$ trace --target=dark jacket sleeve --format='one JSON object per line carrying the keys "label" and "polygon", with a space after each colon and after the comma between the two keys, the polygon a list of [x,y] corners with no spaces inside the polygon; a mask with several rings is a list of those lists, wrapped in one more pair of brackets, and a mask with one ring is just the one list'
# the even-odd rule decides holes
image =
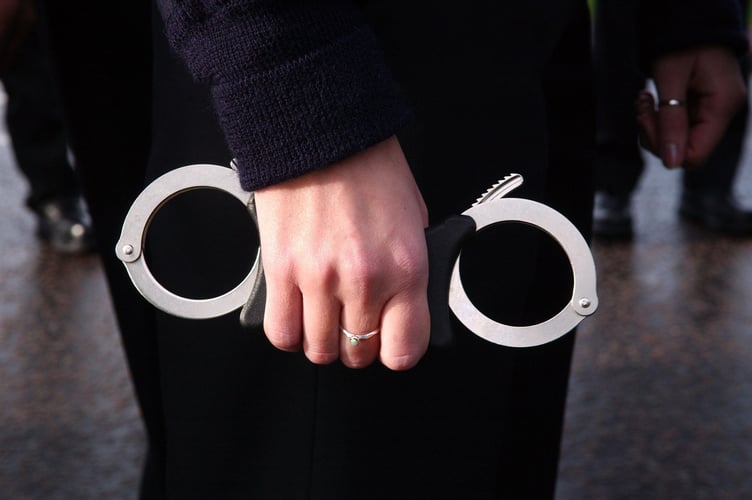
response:
{"label": "dark jacket sleeve", "polygon": [[641,63],[648,73],[652,62],[659,56],[668,52],[702,46],[717,45],[726,46],[741,57],[749,51],[749,44],[739,0],[639,0],[639,22]]}
{"label": "dark jacket sleeve", "polygon": [[196,79],[209,83],[216,112],[232,153],[238,161],[241,185],[249,191],[295,177],[338,161],[390,137],[410,119],[410,113],[390,76],[375,38],[356,5],[346,1],[268,0],[159,0],[169,41]]}

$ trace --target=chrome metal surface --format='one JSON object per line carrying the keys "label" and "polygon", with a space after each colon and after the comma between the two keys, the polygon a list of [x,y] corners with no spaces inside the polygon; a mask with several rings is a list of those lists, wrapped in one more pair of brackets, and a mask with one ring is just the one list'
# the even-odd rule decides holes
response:
{"label": "chrome metal surface", "polygon": [[379,333],[379,329],[374,330],[363,334],[356,334],[351,332],[344,328],[345,327],[340,326],[340,330],[346,337],[349,341],[352,346],[358,346],[361,342],[370,338],[378,334]]}
{"label": "chrome metal surface", "polygon": [[499,222],[518,222],[528,224],[543,230],[556,240],[567,255],[573,272],[574,282],[571,300],[560,312],[546,321],[534,325],[512,326],[495,321],[478,310],[467,295],[461,280],[459,266],[461,252],[454,265],[450,281],[449,306],[457,318],[470,330],[480,337],[496,344],[512,347],[530,347],[550,342],[569,332],[585,318],[597,311],[598,303],[596,291],[596,269],[589,246],[575,226],[559,212],[545,205],[531,200],[502,197],[522,183],[522,177],[513,173],[495,185],[481,197],[475,205],[463,213],[475,220],[477,232]]}
{"label": "chrome metal surface", "polygon": [[197,164],[179,168],[165,174],[154,181],[136,198],[125,219],[120,239],[116,245],[116,255],[123,262],[130,277],[139,292],[156,307],[175,316],[192,319],[200,319],[217,317],[239,308],[247,301],[260,268],[260,253],[257,253],[256,259],[249,273],[236,287],[224,294],[210,299],[192,299],[179,296],[164,288],[154,277],[150,271],[143,254],[143,249],[149,225],[154,216],[164,204],[180,194],[195,189],[216,189],[228,193],[248,207],[252,206],[253,194],[245,191],[240,187],[236,173],[232,169],[216,165],[204,164]]}
{"label": "chrome metal surface", "polygon": [[[474,219],[478,231],[500,222],[517,222],[529,224],[545,231],[560,244],[570,261],[574,277],[573,293],[570,303],[549,320],[535,325],[514,327],[497,322],[487,317],[472,304],[463,287],[459,270],[460,255],[454,264],[449,286],[449,306],[460,321],[478,336],[497,344],[515,347],[528,347],[552,341],[571,330],[585,317],[594,313],[597,308],[595,266],[587,243],[571,222],[558,212],[545,205],[529,200],[503,197],[524,182],[520,175],[512,173],[487,190],[470,209],[462,214]],[[253,299],[254,283],[261,270],[260,249],[250,272],[234,289],[220,296],[208,299],[191,299],[179,296],[164,288],[152,275],[143,255],[143,248],[150,221],[164,204],[185,191],[204,188],[217,189],[229,193],[244,204],[255,221],[253,194],[240,189],[235,170],[215,165],[200,164],[183,167],[167,173],[150,184],[134,202],[124,222],[121,237],[116,246],[117,256],[124,264],[135,286],[146,299],[161,310],[177,316],[192,319],[211,318],[231,312]],[[368,336],[347,336],[356,344]]]}
{"label": "chrome metal surface", "polygon": [[473,205],[474,206],[492,201],[503,197],[518,187],[523,183],[523,177],[519,174],[513,173],[506,176],[492,186],[480,197],[476,201]]}

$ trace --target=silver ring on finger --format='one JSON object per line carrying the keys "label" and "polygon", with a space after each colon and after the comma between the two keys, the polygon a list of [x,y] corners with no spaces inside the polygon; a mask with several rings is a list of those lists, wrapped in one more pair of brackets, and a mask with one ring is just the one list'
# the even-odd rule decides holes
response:
{"label": "silver ring on finger", "polygon": [[668,106],[666,107],[671,107],[684,106],[684,101],[677,99],[672,98],[670,99],[660,99],[658,102],[658,106],[661,107]]}
{"label": "silver ring on finger", "polygon": [[366,340],[378,334],[379,330],[378,328],[372,331],[362,334],[356,334],[349,331],[340,325],[340,330],[347,338],[349,342],[352,346],[358,346],[361,342]]}

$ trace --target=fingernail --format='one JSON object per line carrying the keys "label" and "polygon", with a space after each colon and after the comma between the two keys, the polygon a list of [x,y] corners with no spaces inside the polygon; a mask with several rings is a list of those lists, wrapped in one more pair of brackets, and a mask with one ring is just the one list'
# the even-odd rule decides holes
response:
{"label": "fingernail", "polygon": [[665,143],[662,148],[662,158],[663,162],[666,167],[674,167],[678,166],[678,146],[674,143]]}

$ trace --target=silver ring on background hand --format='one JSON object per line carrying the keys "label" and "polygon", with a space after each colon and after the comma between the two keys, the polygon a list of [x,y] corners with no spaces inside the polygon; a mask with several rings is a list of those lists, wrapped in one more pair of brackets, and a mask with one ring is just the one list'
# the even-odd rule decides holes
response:
{"label": "silver ring on background hand", "polygon": [[658,102],[658,106],[661,107],[666,106],[671,107],[684,106],[684,101],[677,99],[660,99]]}
{"label": "silver ring on background hand", "polygon": [[359,346],[360,342],[368,339],[374,336],[379,333],[379,329],[374,330],[370,332],[362,334],[355,334],[347,330],[340,325],[340,331],[346,336],[352,346]]}

